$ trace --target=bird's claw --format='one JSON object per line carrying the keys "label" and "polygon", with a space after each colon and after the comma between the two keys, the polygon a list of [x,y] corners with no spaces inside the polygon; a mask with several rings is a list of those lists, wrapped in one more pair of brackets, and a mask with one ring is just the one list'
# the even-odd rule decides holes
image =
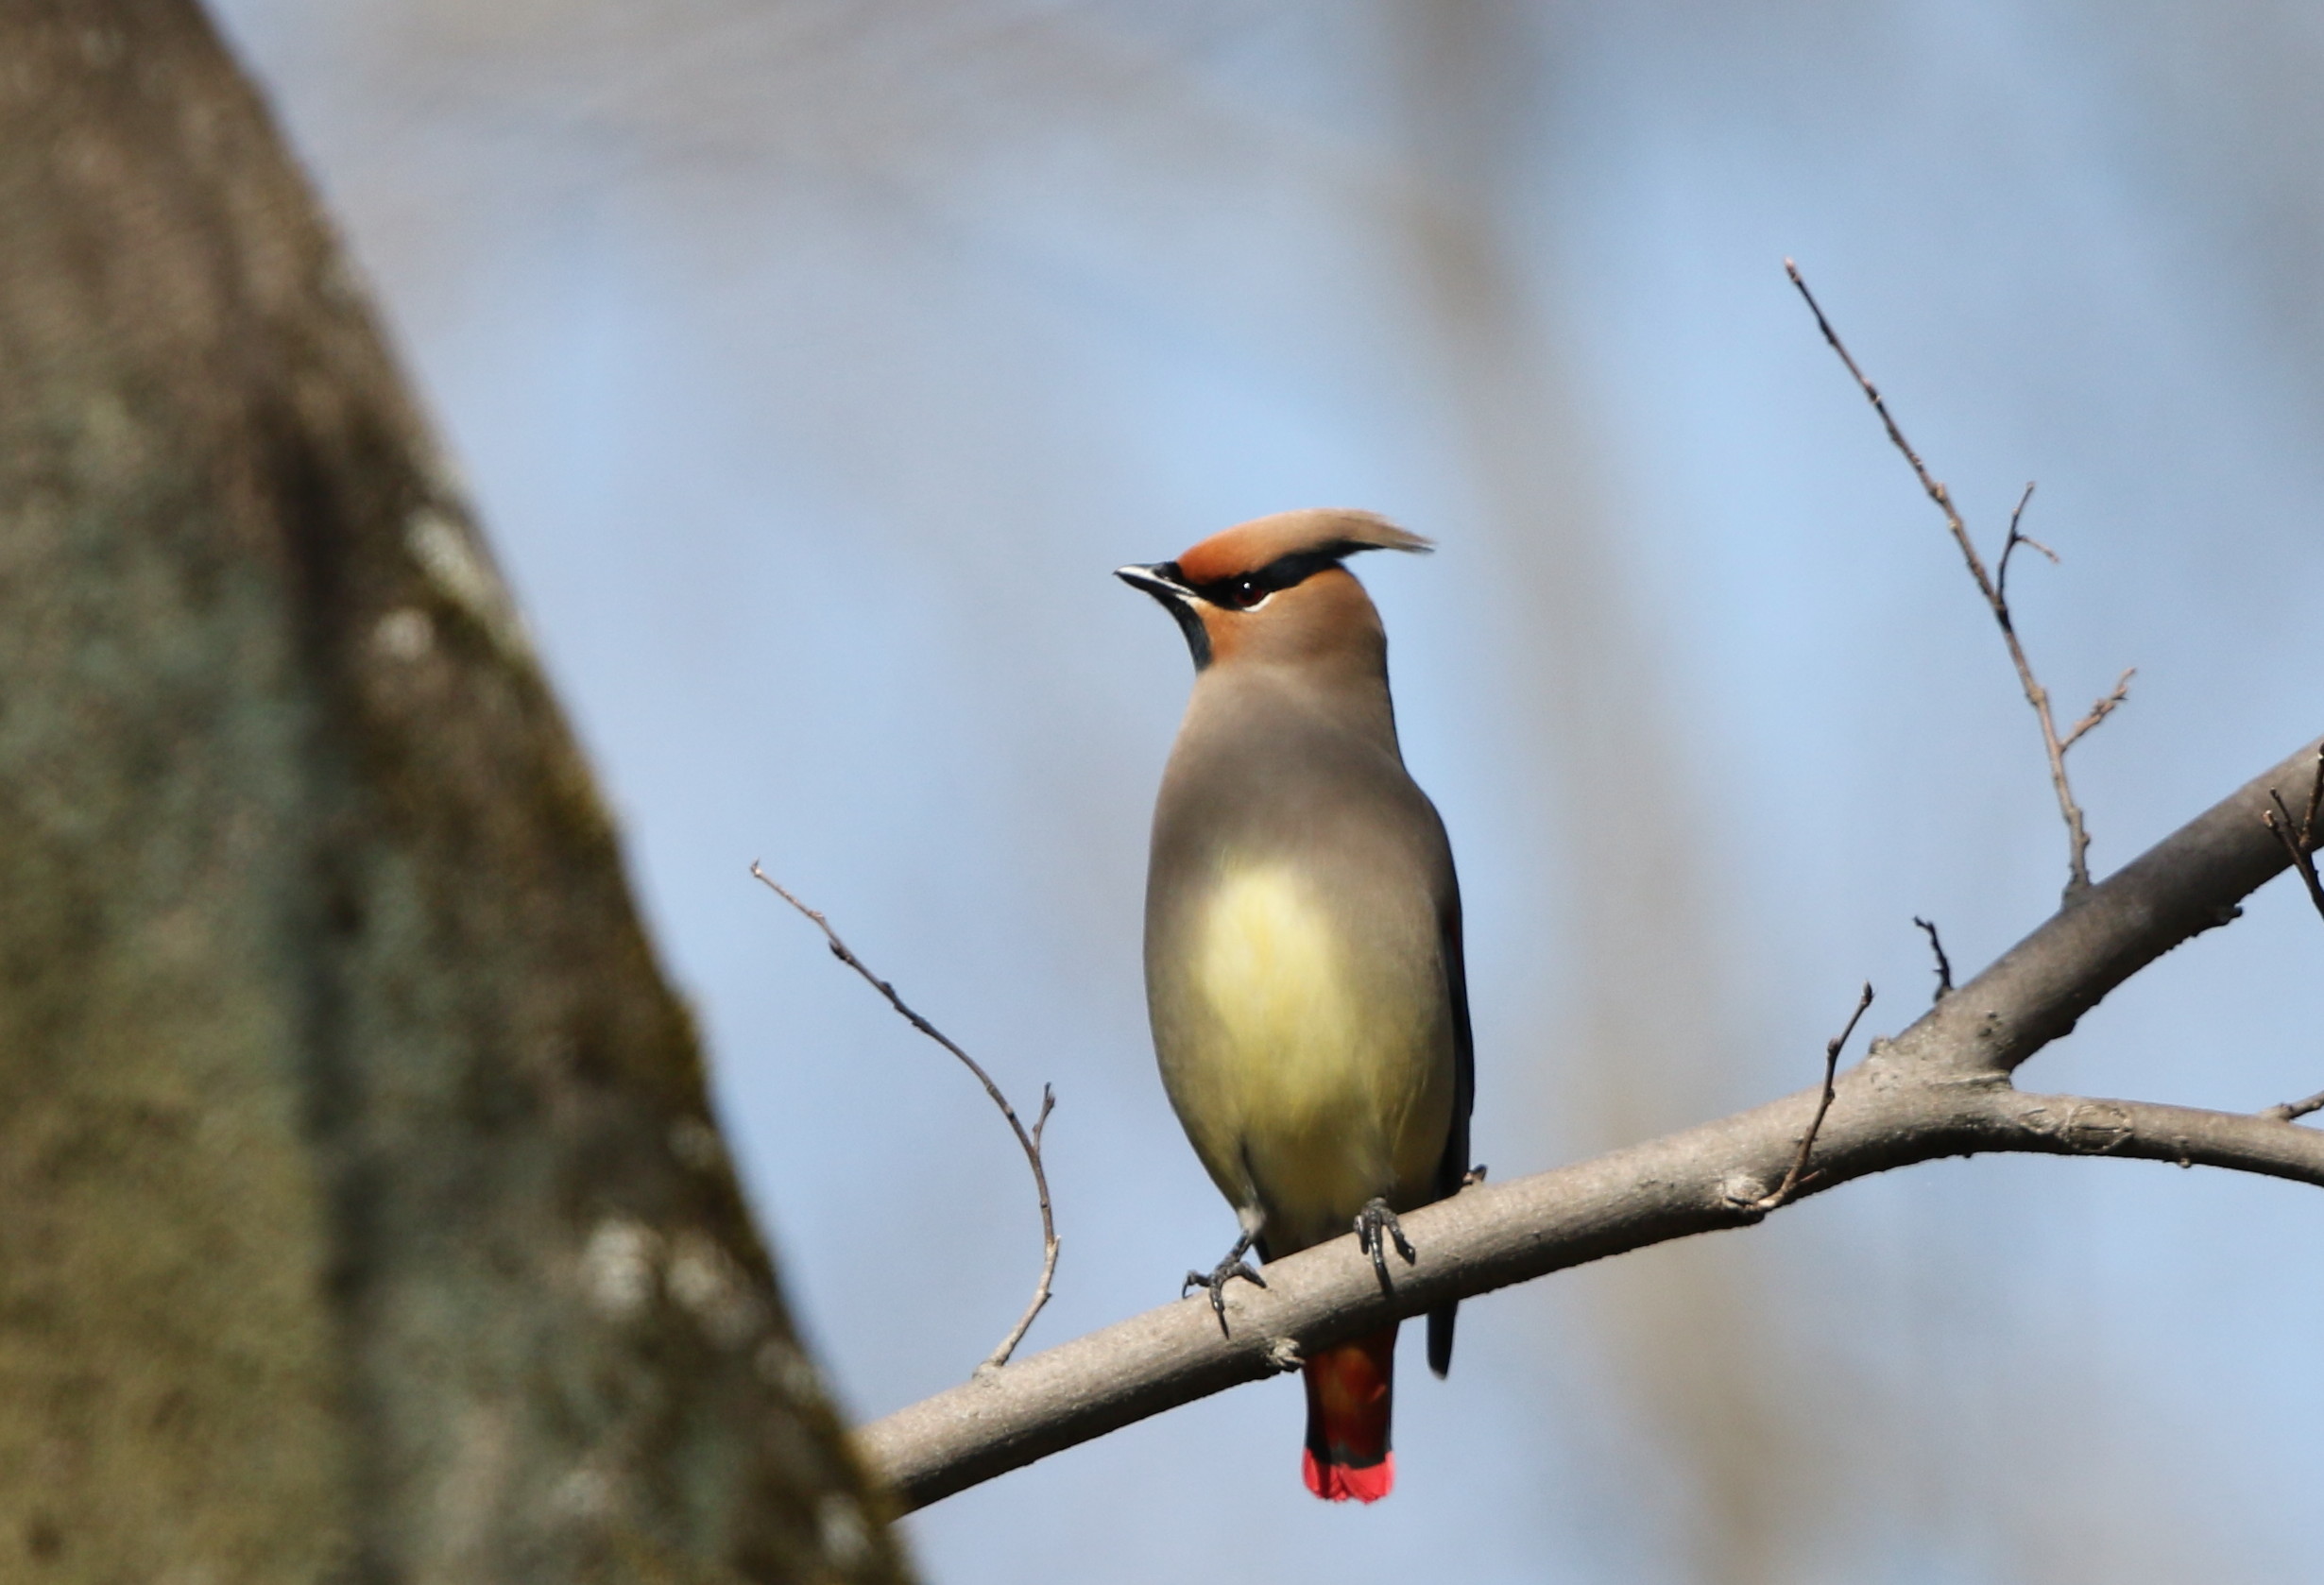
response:
{"label": "bird's claw", "polygon": [[1238,1278],[1245,1280],[1261,1288],[1268,1286],[1262,1275],[1243,1258],[1245,1246],[1239,1246],[1207,1274],[1198,1270],[1188,1270],[1182,1286],[1182,1298],[1198,1288],[1206,1290],[1223,1335],[1228,1333],[1223,1294],[1227,1283]]}
{"label": "bird's claw", "polygon": [[1226,1254],[1208,1274],[1189,1270],[1182,1287],[1181,1299],[1199,1287],[1206,1289],[1223,1336],[1229,1335],[1223,1294],[1227,1283],[1239,1277],[1261,1288],[1267,1287],[1266,1280],[1243,1258],[1257,1240],[1257,1229],[1253,1227],[1246,1229]]}
{"label": "bird's claw", "polygon": [[1416,1251],[1405,1236],[1396,1215],[1384,1199],[1376,1197],[1365,1205],[1355,1219],[1354,1226],[1361,1250],[1370,1255],[1377,1277],[1384,1290],[1392,1286],[1385,1256],[1386,1246],[1390,1241],[1408,1266],[1417,1261]]}

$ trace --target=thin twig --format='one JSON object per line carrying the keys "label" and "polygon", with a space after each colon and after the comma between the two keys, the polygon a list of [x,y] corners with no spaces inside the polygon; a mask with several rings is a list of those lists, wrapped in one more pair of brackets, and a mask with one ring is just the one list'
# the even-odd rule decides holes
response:
{"label": "thin twig", "polygon": [[2021,528],[2023,514],[2036,489],[2036,483],[2029,480],[2012,510],[2003,550],[1996,568],[1995,595],[2006,603],[2007,581],[2010,561],[2017,546],[2028,546],[2041,554],[2056,567],[2062,561],[2056,552],[2042,542],[2023,534]]}
{"label": "thin twig", "polygon": [[2131,672],[2125,672],[2112,692],[2099,701],[2072,732],[2061,738],[2056,727],[2049,694],[2036,677],[2018,637],[2005,592],[2008,559],[2019,544],[2030,546],[2056,563],[2056,552],[2020,532],[2019,521],[2034,488],[2029,483],[2012,514],[1996,577],[1990,575],[1944,484],[1932,476],[1895,421],[1877,388],[1863,372],[1825,315],[1793,260],[1786,259],[1786,272],[1814,315],[1820,330],[1879,417],[1892,444],[1907,461],[1926,495],[1942,511],[1949,530],[1999,627],[2026,698],[2037,718],[2060,813],[2069,832],[2070,874],[2064,898],[2072,903],[2091,887],[2087,852],[2090,841],[2082,810],[2073,795],[2065,765],[2065,751],[2126,700]]}
{"label": "thin twig", "polygon": [[2136,673],[2136,668],[2127,668],[2109,693],[2096,700],[2089,712],[2064,734],[2059,745],[2061,755],[2127,701],[2129,682]]}
{"label": "thin twig", "polygon": [[2263,810],[2261,818],[2286,850],[2320,916],[2324,916],[2324,879],[2320,879],[2315,858],[2320,833],[2317,823],[2320,809],[2324,809],[2324,751],[2320,751],[2315,778],[2301,819],[2296,824],[2280,792],[2271,786],[2267,793],[2273,808]]}
{"label": "thin twig", "polygon": [[2312,849],[2314,844],[2306,834],[2298,834],[2280,795],[2271,789],[2269,792],[2277,807],[2262,812],[2263,823],[2272,831],[2286,849],[2307,890],[2311,900],[2320,915],[2324,915],[2324,880],[2320,880]]}
{"label": "thin twig", "polygon": [[2260,1116],[2286,1122],[2324,1109],[2324,1090],[2295,1102],[2283,1103],[2265,1109]]}
{"label": "thin twig", "polygon": [[1913,923],[1926,934],[1936,960],[1936,973],[1939,984],[1932,997],[1932,1006],[1954,990],[1950,961],[1943,947],[1935,922],[1914,915]]}
{"label": "thin twig", "polygon": [[1026,1156],[1036,1187],[1044,1245],[1042,1267],[1031,1302],[1011,1330],[979,1369],[995,1370],[1004,1366],[1051,1296],[1060,1249],[1042,1157],[1042,1133],[1054,1106],[1052,1088],[1045,1083],[1041,1110],[1029,1132],[991,1076],[960,1047],[902,1000],[891,983],[878,977],[840,938],[824,914],[806,904],[771,878],[755,860],[749,872],[820,929],[832,954],[869,983],[915,1029],[948,1051],[973,1074],[1007,1120]]}
{"label": "thin twig", "polygon": [[1823,1081],[1818,1105],[1788,1170],[1775,1190],[1751,1204],[1752,1211],[1765,1214],[1787,1203],[1807,1181],[1806,1169],[1811,1151],[1835,1098],[1837,1068],[1840,1052],[1873,998],[1873,988],[1867,980],[1862,989],[1860,998],[1841,1032],[1827,1042]]}

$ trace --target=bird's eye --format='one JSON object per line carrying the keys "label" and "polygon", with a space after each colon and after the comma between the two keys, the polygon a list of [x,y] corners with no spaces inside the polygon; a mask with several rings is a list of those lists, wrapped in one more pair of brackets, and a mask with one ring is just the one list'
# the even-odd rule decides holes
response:
{"label": "bird's eye", "polygon": [[1269,591],[1256,575],[1243,575],[1233,580],[1228,586],[1227,594],[1229,603],[1238,609],[1248,610],[1261,602]]}

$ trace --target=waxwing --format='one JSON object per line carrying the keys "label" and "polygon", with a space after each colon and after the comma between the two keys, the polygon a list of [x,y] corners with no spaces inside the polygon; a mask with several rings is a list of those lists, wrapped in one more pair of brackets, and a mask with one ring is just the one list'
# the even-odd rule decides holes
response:
{"label": "waxwing", "polygon": [[[1429,542],[1368,513],[1316,509],[1262,517],[1209,537],[1169,563],[1120,568],[1116,575],[1153,596],[1180,623],[1197,668],[1190,702],[1165,771],[1153,818],[1145,919],[1145,970],[1152,1031],[1166,1091],[1198,1156],[1239,1217],[1240,1237],[1213,1271],[1189,1273],[1225,1324],[1223,1287],[1237,1276],[1264,1285],[1243,1257],[1255,1251],[1262,1263],[1354,1230],[1384,1274],[1387,1241],[1412,1259],[1395,1215],[1456,1193],[1466,1177],[1474,1078],[1457,877],[1441,818],[1402,764],[1391,702],[1383,623],[1345,558],[1369,550],[1428,551]],[[1307,1358],[1305,1481],[1321,1497],[1374,1501],[1391,1489],[1390,1406],[1395,1326]],[[1429,1313],[1428,1362],[1440,1376],[1450,1365],[1455,1306]]]}

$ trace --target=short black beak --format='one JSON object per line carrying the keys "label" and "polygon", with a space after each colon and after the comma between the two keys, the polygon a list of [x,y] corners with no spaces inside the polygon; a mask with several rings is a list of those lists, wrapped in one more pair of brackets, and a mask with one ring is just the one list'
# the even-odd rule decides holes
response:
{"label": "short black beak", "polygon": [[1171,613],[1182,630],[1198,672],[1209,665],[1212,647],[1197,607],[1200,597],[1181,581],[1176,564],[1168,562],[1151,566],[1132,565],[1116,569],[1115,575],[1130,586],[1150,594]]}
{"label": "short black beak", "polygon": [[1130,586],[1142,590],[1168,605],[1174,605],[1193,597],[1191,591],[1171,575],[1176,569],[1167,563],[1151,566],[1132,565],[1115,569],[1115,575]]}

